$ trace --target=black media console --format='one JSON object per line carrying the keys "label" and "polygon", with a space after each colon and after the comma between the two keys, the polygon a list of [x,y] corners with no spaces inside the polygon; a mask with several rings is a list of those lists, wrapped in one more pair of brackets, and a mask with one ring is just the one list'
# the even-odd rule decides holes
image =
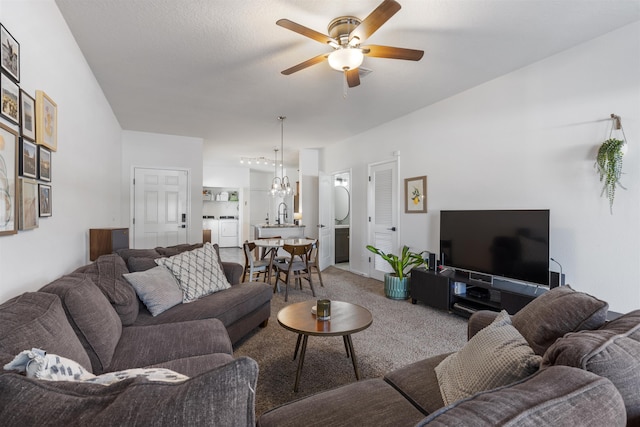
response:
{"label": "black media console", "polygon": [[476,311],[481,310],[506,311],[510,314],[514,314],[538,296],[547,291],[546,287],[506,281],[494,278],[492,283],[486,280],[479,280],[466,274],[449,270],[442,272],[429,271],[422,267],[411,269],[411,300],[414,305],[419,300],[434,308],[446,310],[468,317]]}

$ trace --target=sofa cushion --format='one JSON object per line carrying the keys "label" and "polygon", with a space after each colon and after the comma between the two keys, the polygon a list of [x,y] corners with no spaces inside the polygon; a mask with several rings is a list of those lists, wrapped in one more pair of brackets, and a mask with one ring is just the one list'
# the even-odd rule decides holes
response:
{"label": "sofa cushion", "polygon": [[130,272],[139,272],[148,270],[156,267],[159,265],[155,261],[155,259],[160,257],[152,257],[154,258],[148,257],[149,258],[143,257],[135,257],[133,256],[128,258],[127,265]]}
{"label": "sofa cushion", "polygon": [[178,304],[182,303],[183,294],[175,277],[165,266],[157,266],[156,267],[145,271],[123,274],[124,278],[132,285],[141,300],[153,316],[155,316]]}
{"label": "sofa cushion", "polygon": [[257,423],[257,427],[293,427],[304,426],[308,427],[341,426],[412,426],[423,418],[424,414],[417,409],[395,389],[381,379],[369,379],[356,382],[331,390],[319,393],[307,398],[294,401],[270,410],[261,415]]}
{"label": "sofa cushion", "polygon": [[563,365],[577,367],[594,373],[611,380],[621,394],[625,404],[629,425],[640,425],[640,395],[639,391],[640,377],[640,311],[634,311],[605,325],[601,329],[593,331],[582,331],[568,334],[554,343],[545,354],[543,360],[543,368],[556,365]]}
{"label": "sofa cushion", "polygon": [[161,256],[163,256],[154,249],[142,249],[124,248],[116,251],[116,255],[117,254],[127,263],[130,257],[156,258]]}
{"label": "sofa cushion", "polygon": [[110,364],[115,350],[122,333],[122,324],[119,317],[105,296],[87,275],[75,273],[60,278],[43,287],[40,291],[56,294],[61,299],[68,320],[86,351],[91,361],[91,367],[94,374],[102,374]]}
{"label": "sofa cushion", "polygon": [[180,304],[173,307],[155,317],[146,311],[141,311],[135,325],[145,325],[177,322],[191,320],[217,318],[227,327],[270,301],[273,295],[273,288],[265,283],[257,282],[236,284],[225,290],[208,295],[187,304]]}
{"label": "sofa cushion", "polygon": [[480,331],[459,351],[445,358],[435,369],[438,382],[444,403],[448,405],[456,401],[474,394],[480,391],[487,390],[512,383],[533,374],[539,368],[541,357],[536,355],[522,336],[511,324],[510,317],[506,311],[502,311],[490,325]]}
{"label": "sofa cushion", "polygon": [[81,273],[86,274],[108,299],[121,319],[123,325],[129,325],[133,323],[138,315],[138,308],[139,304],[135,291],[131,285],[123,278],[123,274],[130,273],[123,259],[116,254],[101,255],[95,262],[78,268],[74,273]]}
{"label": "sofa cushion", "polygon": [[188,357],[216,353],[233,354],[233,349],[229,336],[223,324],[218,319],[204,319],[182,322],[176,322],[159,325],[137,326],[131,326],[123,328],[121,338],[115,350],[109,370],[114,371],[161,364],[173,360]]}
{"label": "sofa cushion", "polygon": [[[151,382],[143,378],[128,379],[106,387],[95,384],[41,381],[14,374],[0,374],[0,418],[5,426],[50,425],[131,426],[135,425],[154,426],[187,426],[204,425],[227,426],[250,426],[255,424],[255,393],[258,371],[257,363],[250,358],[242,357],[180,383]],[[41,402],[36,406],[33,402]]]}
{"label": "sofa cushion", "polygon": [[624,426],[626,421],[624,405],[621,397],[611,382],[607,379],[579,369],[561,366],[556,366],[551,368],[542,370],[521,381],[496,389],[479,393],[466,399],[459,401],[432,414],[420,422],[417,426],[446,427],[454,426],[467,427],[492,427],[497,426],[514,427],[563,426],[599,427],[604,426]]}
{"label": "sofa cushion", "polygon": [[58,296],[47,293],[37,292],[28,292],[7,301],[0,306],[0,367],[12,361],[16,354],[31,348],[40,348],[49,352],[55,353],[76,361],[87,369],[91,369],[90,359],[67,319],[64,309]]}
{"label": "sofa cushion", "polygon": [[203,247],[203,243],[197,243],[195,244],[180,244],[172,246],[166,247],[156,247],[155,249],[161,256],[166,257],[170,257],[178,254],[196,249]]}
{"label": "sofa cushion", "polygon": [[606,320],[608,309],[607,303],[585,293],[575,291],[569,286],[563,286],[552,289],[533,300],[512,317],[512,324],[525,338],[536,354],[543,355],[548,347],[557,339],[569,332],[595,329],[603,325]]}
{"label": "sofa cushion", "polygon": [[183,302],[191,302],[203,296],[211,294],[221,290],[227,289],[231,286],[227,280],[223,270],[220,265],[218,254],[210,243],[206,243],[202,248],[195,249],[191,251],[181,253],[168,258],[159,258],[155,260],[158,265],[163,265],[169,269],[176,277],[183,292]]}

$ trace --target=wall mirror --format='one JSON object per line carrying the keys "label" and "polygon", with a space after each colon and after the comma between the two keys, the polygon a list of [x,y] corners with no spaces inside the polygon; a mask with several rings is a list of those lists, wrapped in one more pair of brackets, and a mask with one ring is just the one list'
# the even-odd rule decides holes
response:
{"label": "wall mirror", "polygon": [[348,218],[349,214],[349,197],[350,197],[348,189],[343,186],[334,186],[335,210],[335,221],[343,221]]}

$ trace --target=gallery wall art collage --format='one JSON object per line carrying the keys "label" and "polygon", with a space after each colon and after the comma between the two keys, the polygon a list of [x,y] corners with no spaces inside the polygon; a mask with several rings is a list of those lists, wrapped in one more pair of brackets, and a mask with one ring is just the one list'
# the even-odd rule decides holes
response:
{"label": "gallery wall art collage", "polygon": [[21,230],[37,229],[40,217],[52,217],[52,153],[57,151],[57,105],[43,90],[35,90],[35,97],[20,88],[20,44],[0,22],[0,43],[1,47],[0,72],[0,236],[14,234]]}

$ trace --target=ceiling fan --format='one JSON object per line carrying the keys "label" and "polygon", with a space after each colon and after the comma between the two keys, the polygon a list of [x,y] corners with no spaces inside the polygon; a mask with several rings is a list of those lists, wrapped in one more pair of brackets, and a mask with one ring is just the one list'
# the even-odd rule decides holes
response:
{"label": "ceiling fan", "polygon": [[419,61],[425,53],[421,50],[375,45],[360,45],[396,13],[401,9],[400,4],[393,0],[385,0],[363,20],[352,16],[342,16],[332,20],[328,26],[328,36],[287,19],[280,19],[275,23],[278,25],[324,44],[331,46],[335,50],[314,57],[283,71],[282,74],[288,75],[327,60],[332,68],[344,72],[348,87],[354,87],[360,84],[359,68],[365,56],[383,58]]}

